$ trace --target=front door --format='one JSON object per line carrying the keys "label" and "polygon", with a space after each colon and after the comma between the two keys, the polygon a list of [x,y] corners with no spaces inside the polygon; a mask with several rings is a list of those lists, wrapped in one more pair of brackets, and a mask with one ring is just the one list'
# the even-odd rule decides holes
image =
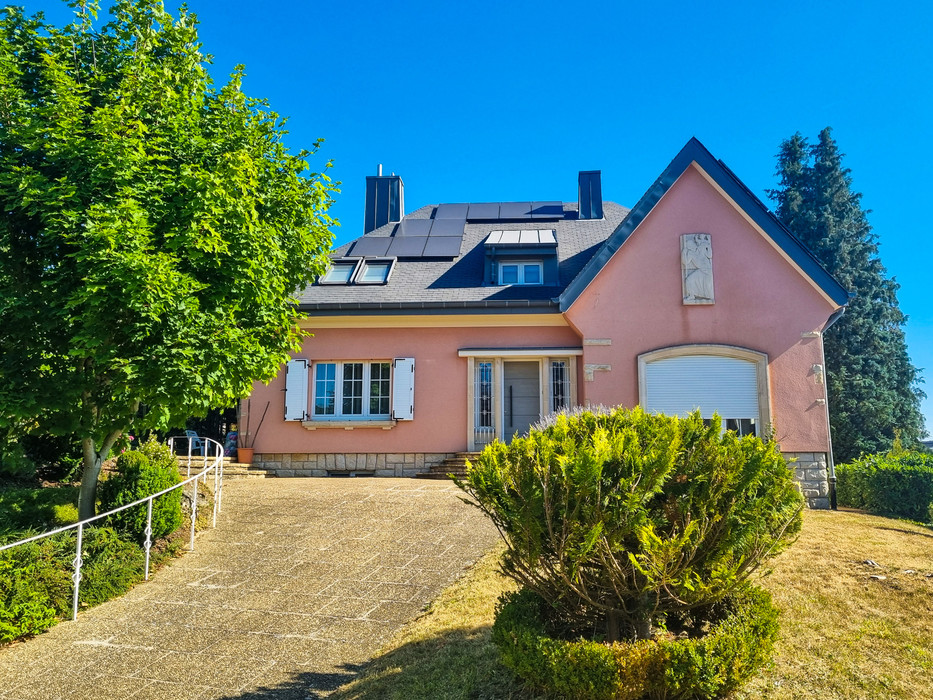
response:
{"label": "front door", "polygon": [[535,361],[505,361],[503,365],[503,397],[504,439],[508,441],[516,434],[520,436],[527,434],[530,426],[541,419],[540,410],[539,363]]}

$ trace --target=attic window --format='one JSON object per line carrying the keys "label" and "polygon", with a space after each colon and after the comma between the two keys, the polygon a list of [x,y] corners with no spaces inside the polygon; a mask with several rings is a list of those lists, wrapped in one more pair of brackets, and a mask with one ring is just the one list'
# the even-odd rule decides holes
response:
{"label": "attic window", "polygon": [[386,284],[393,268],[395,260],[393,257],[386,259],[364,259],[356,275],[354,280],[356,284]]}
{"label": "attic window", "polygon": [[499,285],[541,285],[543,282],[543,266],[541,262],[535,261],[522,261],[518,262],[499,263]]}
{"label": "attic window", "polygon": [[319,284],[349,284],[353,278],[361,259],[337,259],[332,261],[329,268],[326,273],[319,278]]}

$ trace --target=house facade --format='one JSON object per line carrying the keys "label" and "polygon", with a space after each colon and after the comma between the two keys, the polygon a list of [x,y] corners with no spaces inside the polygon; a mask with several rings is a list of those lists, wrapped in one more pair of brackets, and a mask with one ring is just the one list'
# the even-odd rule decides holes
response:
{"label": "house facade", "polygon": [[602,200],[599,171],[580,172],[578,202],[519,202],[439,204],[405,215],[401,177],[376,175],[367,179],[365,235],[335,251],[329,272],[299,296],[304,325],[313,335],[273,382],[255,387],[249,405],[268,414],[254,444],[257,464],[282,476],[345,474],[412,476],[447,458],[523,432],[549,412],[580,405],[641,405],[648,410],[681,415],[698,408],[705,418],[719,413],[728,429],[771,437],[789,461],[812,508],[828,507],[832,465],[821,335],[843,311],[849,295],[728,169],[693,138],[631,210]]}

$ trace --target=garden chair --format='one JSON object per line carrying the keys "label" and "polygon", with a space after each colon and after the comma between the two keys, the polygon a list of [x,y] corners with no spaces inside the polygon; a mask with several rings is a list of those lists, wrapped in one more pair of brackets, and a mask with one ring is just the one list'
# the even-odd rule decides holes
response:
{"label": "garden chair", "polygon": [[198,436],[196,432],[192,430],[186,430],[185,433],[189,440],[189,455],[204,455],[204,440]]}

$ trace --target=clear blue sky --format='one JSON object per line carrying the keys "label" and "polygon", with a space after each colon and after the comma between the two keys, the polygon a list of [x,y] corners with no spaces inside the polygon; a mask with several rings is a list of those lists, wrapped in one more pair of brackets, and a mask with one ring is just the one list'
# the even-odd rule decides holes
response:
{"label": "clear blue sky", "polygon": [[[237,62],[247,65],[246,93],[269,99],[274,110],[291,118],[289,144],[294,150],[326,138],[315,169],[331,158],[342,191],[330,213],[339,219],[338,243],[362,235],[364,178],[380,164],[404,177],[407,210],[444,201],[575,200],[578,170],[602,169],[604,198],[632,206],[686,141],[695,135],[761,198],[774,185],[775,154],[781,141],[798,130],[813,140],[822,127],[832,126],[881,244],[881,259],[900,284],[900,306],[909,316],[907,343],[914,364],[925,369],[926,390],[933,395],[933,314],[922,242],[933,234],[928,223],[933,155],[933,5],[925,2],[665,2],[425,2],[189,0],[188,6],[199,15],[204,50],[214,56],[213,76],[221,82]],[[70,10],[58,0],[22,0],[28,11],[44,10],[57,24],[68,20]],[[933,434],[933,397],[922,406]]]}

